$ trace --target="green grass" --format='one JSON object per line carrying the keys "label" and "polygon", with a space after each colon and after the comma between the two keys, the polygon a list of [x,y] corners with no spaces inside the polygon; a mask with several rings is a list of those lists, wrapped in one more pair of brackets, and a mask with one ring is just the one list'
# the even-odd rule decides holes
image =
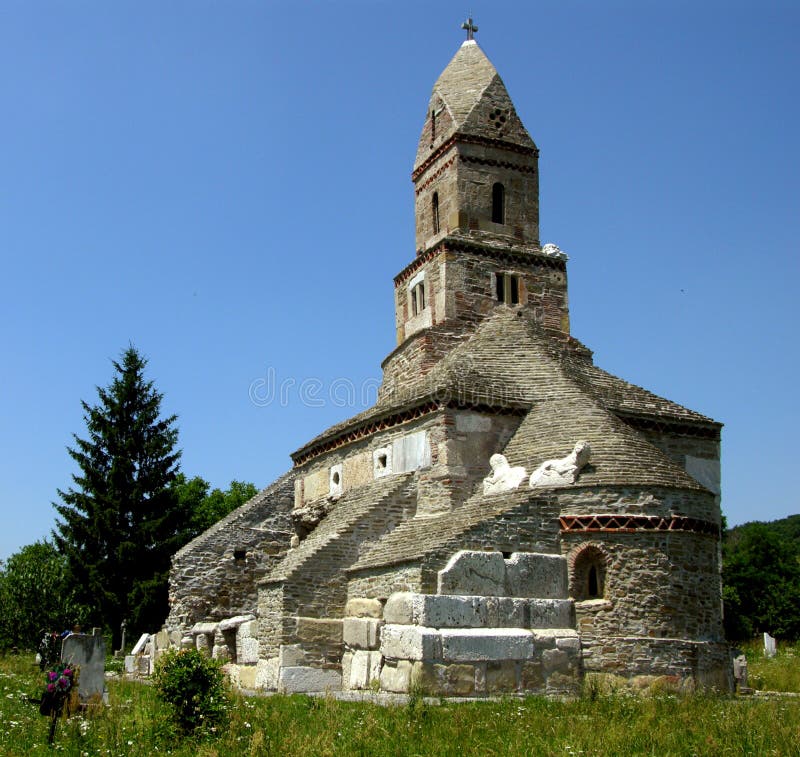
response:
{"label": "green grass", "polygon": [[109,682],[111,706],[87,717],[75,716],[60,723],[53,749],[46,745],[48,722],[26,698],[38,695],[41,677],[30,656],[0,657],[0,755],[48,755],[55,753],[85,757],[92,755],[197,755],[201,757],[238,757],[242,755],[366,755],[373,757],[435,755],[800,755],[800,700],[663,695],[649,697],[601,696],[565,702],[535,698],[454,704],[430,705],[418,700],[409,705],[388,707],[300,696],[233,699],[230,729],[203,742],[179,738],[171,724],[167,709],[156,698],[151,686],[122,680]]}
{"label": "green grass", "polygon": [[754,688],[766,691],[800,692],[800,642],[790,643],[778,642],[776,656],[772,658],[766,658],[763,653],[763,643],[760,639],[742,645],[748,661],[748,673],[750,685]]}

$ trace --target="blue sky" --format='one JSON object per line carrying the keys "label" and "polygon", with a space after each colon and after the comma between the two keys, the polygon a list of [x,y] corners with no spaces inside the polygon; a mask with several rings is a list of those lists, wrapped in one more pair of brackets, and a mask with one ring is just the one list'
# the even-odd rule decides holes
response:
{"label": "blue sky", "polygon": [[[75,470],[65,447],[85,431],[80,403],[112,379],[111,361],[131,342],[149,358],[149,375],[165,396],[165,411],[178,413],[184,471],[225,488],[233,478],[265,485],[290,466],[289,454],[321,430],[363,408],[346,397],[347,381],[359,391],[380,378],[380,361],[394,346],[392,278],[414,255],[411,167],[432,84],[462,42],[465,5],[449,2],[26,2],[11,0],[0,5],[0,251],[3,275],[0,303],[0,454],[1,558],[50,532],[56,516],[50,504]],[[800,512],[793,484],[798,414],[798,287],[800,7],[796,2],[585,1],[483,2],[471,2],[479,43],[502,76],[524,122],[540,149],[542,242],[555,242],[568,253],[572,333],[594,350],[597,365],[723,422],[723,508],[732,524]],[[284,387],[284,397],[257,403],[270,379]]]}

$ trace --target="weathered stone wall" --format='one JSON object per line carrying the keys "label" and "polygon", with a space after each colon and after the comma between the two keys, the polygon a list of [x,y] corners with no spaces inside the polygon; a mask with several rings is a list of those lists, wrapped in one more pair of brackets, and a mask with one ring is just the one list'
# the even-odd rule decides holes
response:
{"label": "weathered stone wall", "polygon": [[572,557],[589,543],[606,555],[604,605],[578,603],[577,611],[579,631],[599,637],[624,636],[643,636],[722,641],[721,588],[718,557],[714,537],[684,532],[636,532],[622,533],[561,534],[565,556]]}
{"label": "weathered stone wall", "polygon": [[379,568],[364,574],[356,574],[349,580],[347,590],[348,599],[359,598],[372,598],[384,601],[394,592],[422,592],[422,581],[421,568],[417,565],[396,565]]}
{"label": "weathered stone wall", "polygon": [[437,586],[438,572],[443,569],[452,554],[458,550],[497,551],[507,555],[516,552],[559,553],[559,541],[558,504],[554,499],[543,497],[529,497],[514,508],[491,517],[487,515],[487,519],[427,553],[421,563],[422,592],[435,593]]}
{"label": "weathered stone wall", "polygon": [[[538,322],[545,327],[569,334],[569,319],[566,266],[564,262],[547,258],[522,248],[500,248],[494,244],[482,245],[480,241],[451,237],[443,241],[440,247],[427,253],[395,278],[395,302],[398,345],[416,332],[418,328],[407,328],[411,317],[408,290],[409,281],[421,271],[425,275],[427,307],[432,308],[432,324],[437,325],[446,324],[454,335],[470,331],[496,307],[501,306],[497,299],[495,273],[510,273],[519,278],[519,302],[533,311]],[[424,373],[424,358],[431,357],[420,349],[419,354],[410,352],[404,356],[407,363],[418,362],[420,370]],[[396,376],[398,357],[392,356],[392,360],[384,365],[385,381]]]}
{"label": "weathered stone wall", "polygon": [[206,620],[214,621],[254,612],[257,605],[258,592],[256,584],[287,551],[291,534],[290,512],[293,504],[293,474],[289,472],[185,546],[173,556],[170,577],[170,611],[166,624],[169,631],[188,632],[195,623]]}
{"label": "weathered stone wall", "polygon": [[730,647],[724,642],[679,639],[649,638],[644,636],[600,638],[581,633],[583,664],[586,673],[599,673],[617,677],[624,682],[634,681],[640,688],[659,679],[663,682],[684,690],[694,688],[727,692],[733,689]]}

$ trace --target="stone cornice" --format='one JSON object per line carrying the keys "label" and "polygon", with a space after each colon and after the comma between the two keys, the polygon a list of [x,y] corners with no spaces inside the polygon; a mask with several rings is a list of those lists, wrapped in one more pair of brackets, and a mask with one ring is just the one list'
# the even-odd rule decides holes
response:
{"label": "stone cornice", "polygon": [[396,287],[408,279],[423,265],[441,253],[452,252],[465,252],[475,254],[502,262],[518,263],[527,266],[535,265],[561,271],[566,271],[566,262],[560,259],[549,257],[533,250],[529,251],[516,250],[509,247],[501,247],[454,237],[447,237],[428,248],[418,253],[417,257],[395,276],[394,283]]}
{"label": "stone cornice", "polygon": [[522,155],[538,157],[538,148],[520,145],[505,140],[466,134],[456,132],[448,139],[443,142],[423,161],[412,171],[412,181],[414,182],[442,155],[459,143],[472,144],[503,149]]}

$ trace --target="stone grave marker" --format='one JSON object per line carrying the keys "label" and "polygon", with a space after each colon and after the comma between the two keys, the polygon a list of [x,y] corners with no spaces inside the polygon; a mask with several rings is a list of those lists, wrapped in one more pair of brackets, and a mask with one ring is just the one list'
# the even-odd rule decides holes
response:
{"label": "stone grave marker", "polygon": [[106,648],[105,641],[99,628],[94,628],[92,634],[73,633],[64,639],[62,647],[61,660],[72,665],[79,667],[78,692],[81,703],[85,704],[91,701],[100,702],[107,702],[108,697],[105,685],[105,666]]}
{"label": "stone grave marker", "polygon": [[770,658],[776,656],[776,640],[769,633],[765,632],[763,634],[764,649],[764,653],[766,657]]}

